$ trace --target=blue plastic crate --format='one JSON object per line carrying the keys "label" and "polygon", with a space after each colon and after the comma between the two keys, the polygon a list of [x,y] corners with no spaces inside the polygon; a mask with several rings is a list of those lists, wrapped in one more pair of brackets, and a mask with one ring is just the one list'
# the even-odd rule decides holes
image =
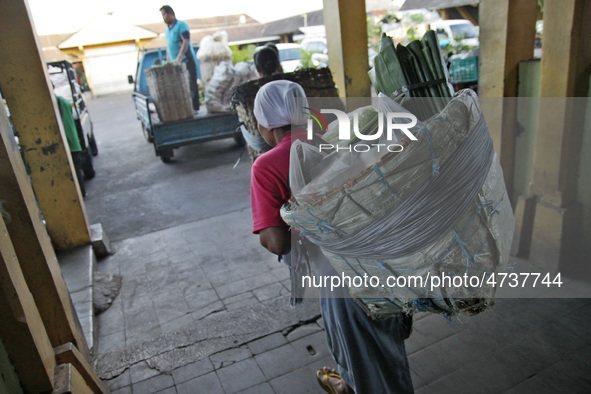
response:
{"label": "blue plastic crate", "polygon": [[473,82],[478,81],[478,57],[467,57],[465,58],[455,58],[450,59],[450,72],[451,82],[454,83]]}

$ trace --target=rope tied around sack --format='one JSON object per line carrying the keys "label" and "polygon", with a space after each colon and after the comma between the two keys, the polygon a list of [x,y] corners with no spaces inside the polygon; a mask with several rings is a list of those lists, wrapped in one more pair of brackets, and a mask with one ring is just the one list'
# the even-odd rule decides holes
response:
{"label": "rope tied around sack", "polygon": [[374,164],[372,168],[377,175],[379,179],[387,190],[392,194],[396,194],[395,190],[391,187],[387,181],[385,180],[383,172],[380,170],[378,165]]}

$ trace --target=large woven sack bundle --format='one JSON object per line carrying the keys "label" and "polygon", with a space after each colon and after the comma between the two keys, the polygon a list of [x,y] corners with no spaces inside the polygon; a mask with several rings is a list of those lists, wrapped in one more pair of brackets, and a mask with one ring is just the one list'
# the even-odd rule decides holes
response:
{"label": "large woven sack bundle", "polygon": [[[284,221],[303,236],[320,247],[337,274],[350,277],[361,276],[376,277],[380,281],[370,286],[348,286],[349,293],[373,318],[385,318],[401,312],[429,311],[449,315],[461,313],[476,314],[493,305],[496,286],[485,280],[506,266],[514,229],[514,219],[498,160],[475,94],[470,91],[463,91],[450,101],[442,112],[418,127],[417,140],[408,144],[402,152],[381,154],[375,163],[366,168],[342,165],[346,160],[338,158],[333,170],[327,165],[333,155],[352,155],[348,152],[331,152],[322,161],[322,171],[317,171],[319,161],[301,153],[312,145],[297,142],[292,145],[290,161],[290,180],[294,201],[280,210]],[[446,275],[483,278],[480,283],[436,282]],[[299,171],[315,176],[292,176]],[[336,170],[340,168],[352,168],[347,174]],[[335,186],[335,174],[341,177]]]}
{"label": "large woven sack bundle", "polygon": [[201,76],[201,80],[205,89],[213,76],[215,69],[219,64],[224,63],[232,64],[232,52],[228,45],[228,34],[224,31],[218,31],[212,35],[208,35],[203,38],[200,43],[199,49],[196,55],[199,62]]}
{"label": "large woven sack bundle", "polygon": [[145,73],[151,98],[154,102],[156,107],[159,119],[165,122],[191,118],[194,116],[192,106],[189,83],[188,71],[184,63],[179,64],[175,62],[173,63],[168,63],[162,66],[156,66],[145,70]]}

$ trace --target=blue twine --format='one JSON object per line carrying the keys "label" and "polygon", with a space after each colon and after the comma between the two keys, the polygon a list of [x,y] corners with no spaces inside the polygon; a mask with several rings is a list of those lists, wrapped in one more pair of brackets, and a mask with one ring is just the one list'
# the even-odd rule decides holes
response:
{"label": "blue twine", "polygon": [[427,127],[424,126],[419,129],[419,132],[423,132],[427,140],[431,155],[433,161],[432,166],[432,177],[435,178],[439,176],[440,172],[440,166],[438,158],[436,157],[432,142],[430,136],[430,134],[427,128]]}
{"label": "blue twine", "polygon": [[392,187],[387,183],[382,172],[377,164],[374,164],[373,167],[374,172],[378,175],[378,177],[387,190],[392,194],[396,194],[396,193]]}

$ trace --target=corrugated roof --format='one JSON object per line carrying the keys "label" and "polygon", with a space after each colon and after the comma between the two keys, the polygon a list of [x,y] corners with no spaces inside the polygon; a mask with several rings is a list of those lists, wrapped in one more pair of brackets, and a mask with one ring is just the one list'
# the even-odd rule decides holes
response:
{"label": "corrugated roof", "polygon": [[406,0],[404,4],[401,6],[400,11],[403,11],[417,9],[442,9],[462,6],[474,4],[479,4],[480,0]]}
{"label": "corrugated roof", "polygon": [[[190,19],[184,19],[180,18],[179,20],[183,20],[188,25],[190,30],[197,30],[215,28],[219,29],[228,27],[229,26],[235,26],[257,24],[261,23],[247,15],[241,14],[235,14],[233,15],[219,16],[213,17]],[[163,21],[162,22],[154,23],[139,25],[141,27],[157,33],[164,33],[166,25]],[[244,23],[240,24],[240,18],[244,15]]]}
{"label": "corrugated roof", "polygon": [[128,41],[134,41],[138,39],[144,39],[157,37],[156,33],[120,20],[108,14],[97,17],[88,24],[63,42],[58,46],[60,49],[69,48],[76,48],[82,46],[87,46]]}
{"label": "corrugated roof", "polygon": [[300,27],[307,26],[324,25],[323,10],[316,10],[318,11],[308,12],[305,17],[302,15],[295,16],[267,23],[264,31],[265,35],[278,35],[298,32]]}

